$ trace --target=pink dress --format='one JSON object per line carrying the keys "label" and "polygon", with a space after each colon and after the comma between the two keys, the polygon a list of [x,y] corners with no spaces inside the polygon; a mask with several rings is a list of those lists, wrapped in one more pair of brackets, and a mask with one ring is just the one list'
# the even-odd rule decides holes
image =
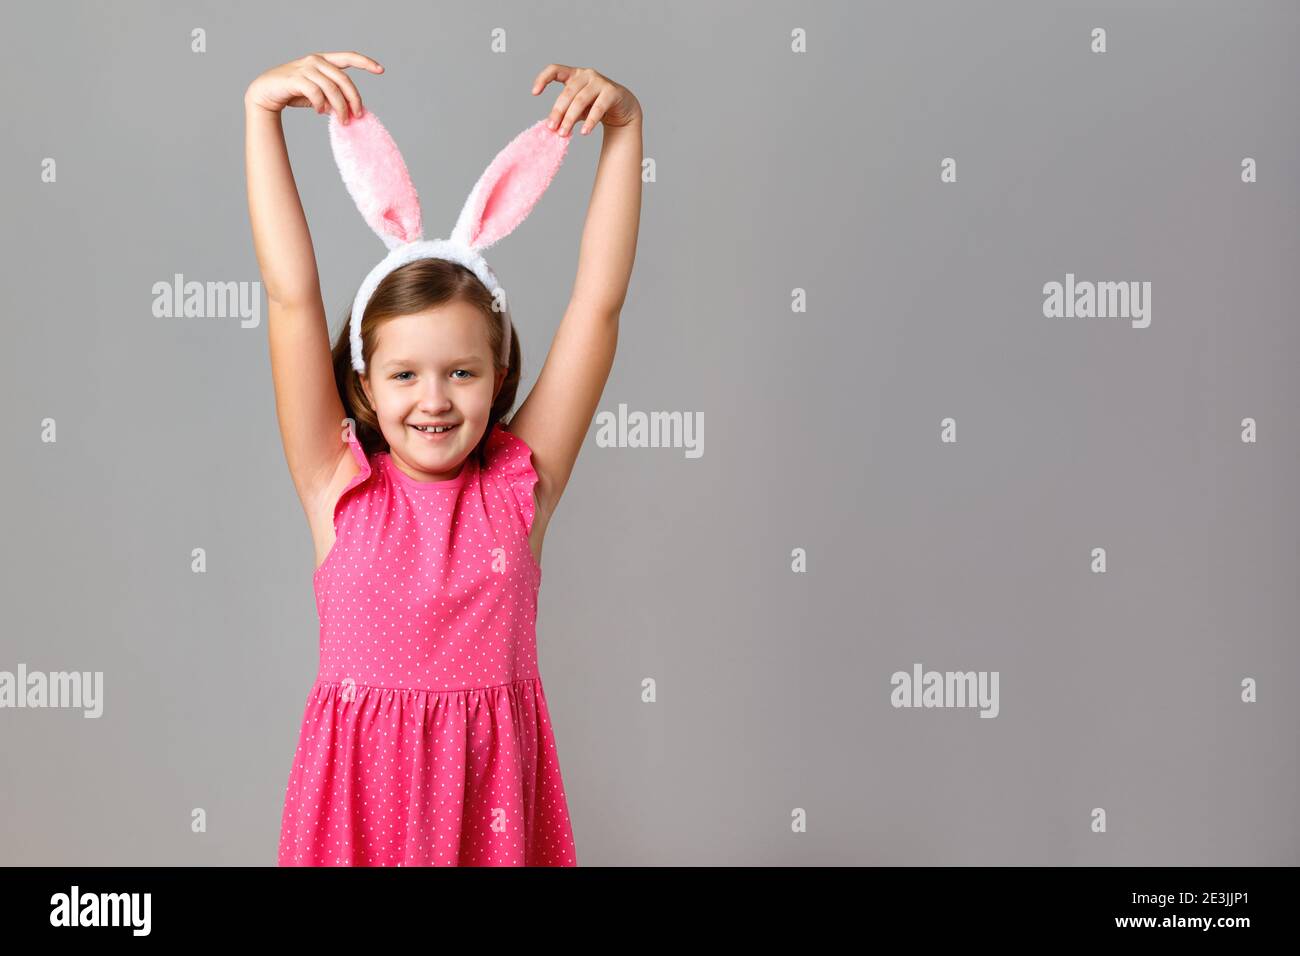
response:
{"label": "pink dress", "polygon": [[278,865],[487,865],[576,866],[576,852],[563,784],[537,658],[535,626],[541,571],[528,546],[537,478],[526,443],[497,425],[489,440],[482,469],[471,455],[456,478],[437,482],[417,481],[396,468],[386,451],[368,457],[355,438],[349,444],[362,470],[343,491],[334,512],[336,543],[313,577],[320,628],[319,672],[308,697],[284,800]]}

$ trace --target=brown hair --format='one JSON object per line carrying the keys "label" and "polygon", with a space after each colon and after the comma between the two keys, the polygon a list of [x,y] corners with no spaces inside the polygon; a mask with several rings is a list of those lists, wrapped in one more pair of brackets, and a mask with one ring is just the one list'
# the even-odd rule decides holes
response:
{"label": "brown hair", "polygon": [[[473,272],[458,263],[440,259],[419,259],[402,266],[390,273],[380,282],[366,307],[361,326],[364,361],[368,370],[378,339],[378,330],[385,321],[401,316],[417,314],[430,308],[457,301],[479,308],[487,323],[489,343],[494,357],[499,356],[503,334],[499,315],[493,308],[494,298]],[[356,438],[368,455],[389,449],[351,359],[350,331],[351,309],[332,348],[332,360],[337,389],[346,415],[354,420]],[[504,418],[514,404],[521,374],[521,357],[517,334],[512,334],[508,370],[492,407],[484,435],[472,453],[485,467],[486,444],[494,426]]]}

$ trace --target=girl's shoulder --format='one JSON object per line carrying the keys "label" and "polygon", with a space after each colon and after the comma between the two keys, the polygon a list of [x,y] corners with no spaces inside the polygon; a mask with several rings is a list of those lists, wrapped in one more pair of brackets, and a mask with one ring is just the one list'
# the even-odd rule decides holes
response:
{"label": "girl's shoulder", "polygon": [[497,473],[509,473],[520,472],[532,468],[531,459],[532,452],[530,447],[520,438],[509,431],[508,426],[498,422],[493,427],[485,447],[486,471]]}
{"label": "girl's shoulder", "polygon": [[378,451],[367,453],[360,441],[353,435],[349,435],[346,442],[349,453],[342,461],[339,474],[335,478],[334,483],[337,487],[341,483],[338,495],[339,499],[343,498],[349,491],[367,482],[371,477],[379,472],[378,459],[382,452]]}
{"label": "girl's shoulder", "polygon": [[308,519],[316,549],[318,574],[337,539],[337,523],[338,515],[345,501],[353,491],[369,481],[378,471],[375,454],[368,455],[358,440],[352,435],[346,440],[348,452],[343,458],[316,506],[308,511]]}

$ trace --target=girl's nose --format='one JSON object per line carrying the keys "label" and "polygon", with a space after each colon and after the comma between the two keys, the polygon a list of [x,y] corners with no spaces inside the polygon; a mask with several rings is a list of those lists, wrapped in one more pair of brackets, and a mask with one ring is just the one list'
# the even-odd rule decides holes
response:
{"label": "girl's nose", "polygon": [[432,381],[423,392],[420,403],[422,407],[431,408],[444,408],[448,404],[444,385],[438,381]]}

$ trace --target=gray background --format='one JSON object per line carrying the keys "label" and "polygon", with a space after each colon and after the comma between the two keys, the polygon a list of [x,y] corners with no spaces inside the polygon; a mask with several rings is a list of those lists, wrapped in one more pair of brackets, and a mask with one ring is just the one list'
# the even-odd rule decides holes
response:
{"label": "gray background", "polygon": [[[635,91],[645,109],[645,152],[655,160],[616,363],[600,407],[705,413],[705,451],[596,447],[593,430],[547,536],[538,639],[580,864],[1298,864],[1298,758],[1296,329],[1298,9],[1293,3],[486,4],[158,3],[13,6],[4,74],[3,231],[6,297],[2,669],[104,671],[105,716],[55,709],[0,710],[0,861],[12,864],[274,864],[284,789],[317,656],[311,537],[283,462],[263,322],[152,317],[155,281],[260,281],[246,210],[242,92],[260,71],[315,50],[359,49],[386,64],[382,78],[350,71],[410,162],[431,237],[449,232],[465,194],[497,149],[551,107],[560,87],[531,98],[530,81],[550,61],[592,66]],[[570,292],[600,139],[578,138],[543,203],[490,258],[511,289],[530,388]],[[382,246],[360,219],[331,163],[324,117],[290,109],[285,134],[316,247],[332,333]],[[889,676],[918,662],[939,670],[999,670],[1001,714],[891,708]],[[1153,323],[1042,317],[1042,285],[1076,278],[1152,282]],[[1092,27],[1108,28],[1109,53],[1088,52]],[[1241,678],[1259,680],[1259,703],[1239,702]],[[939,421],[956,417],[959,443],[940,444]],[[1239,442],[1245,416],[1259,420],[1259,444]],[[789,52],[791,28],[808,30],[808,53]],[[1258,160],[1259,183],[1240,182],[1242,157]],[[1107,809],[1108,833],[1089,832],[1091,808]],[[937,180],[945,156],[958,159],[957,184]],[[58,184],[39,181],[44,156],[58,160]],[[1088,571],[1096,546],[1108,549],[1109,573]],[[191,548],[207,548],[207,574],[190,572]],[[40,443],[44,417],[58,419],[58,444]],[[792,548],[808,549],[808,573],[790,572]],[[792,288],[808,290],[808,313],[790,312]],[[207,29],[207,53],[190,53],[190,30]],[[489,52],[496,26],[507,28],[509,53]],[[192,808],[207,810],[207,833],[190,833]],[[657,679],[658,703],[640,702],[644,677]],[[808,832],[791,833],[792,808],[808,811]]]}

